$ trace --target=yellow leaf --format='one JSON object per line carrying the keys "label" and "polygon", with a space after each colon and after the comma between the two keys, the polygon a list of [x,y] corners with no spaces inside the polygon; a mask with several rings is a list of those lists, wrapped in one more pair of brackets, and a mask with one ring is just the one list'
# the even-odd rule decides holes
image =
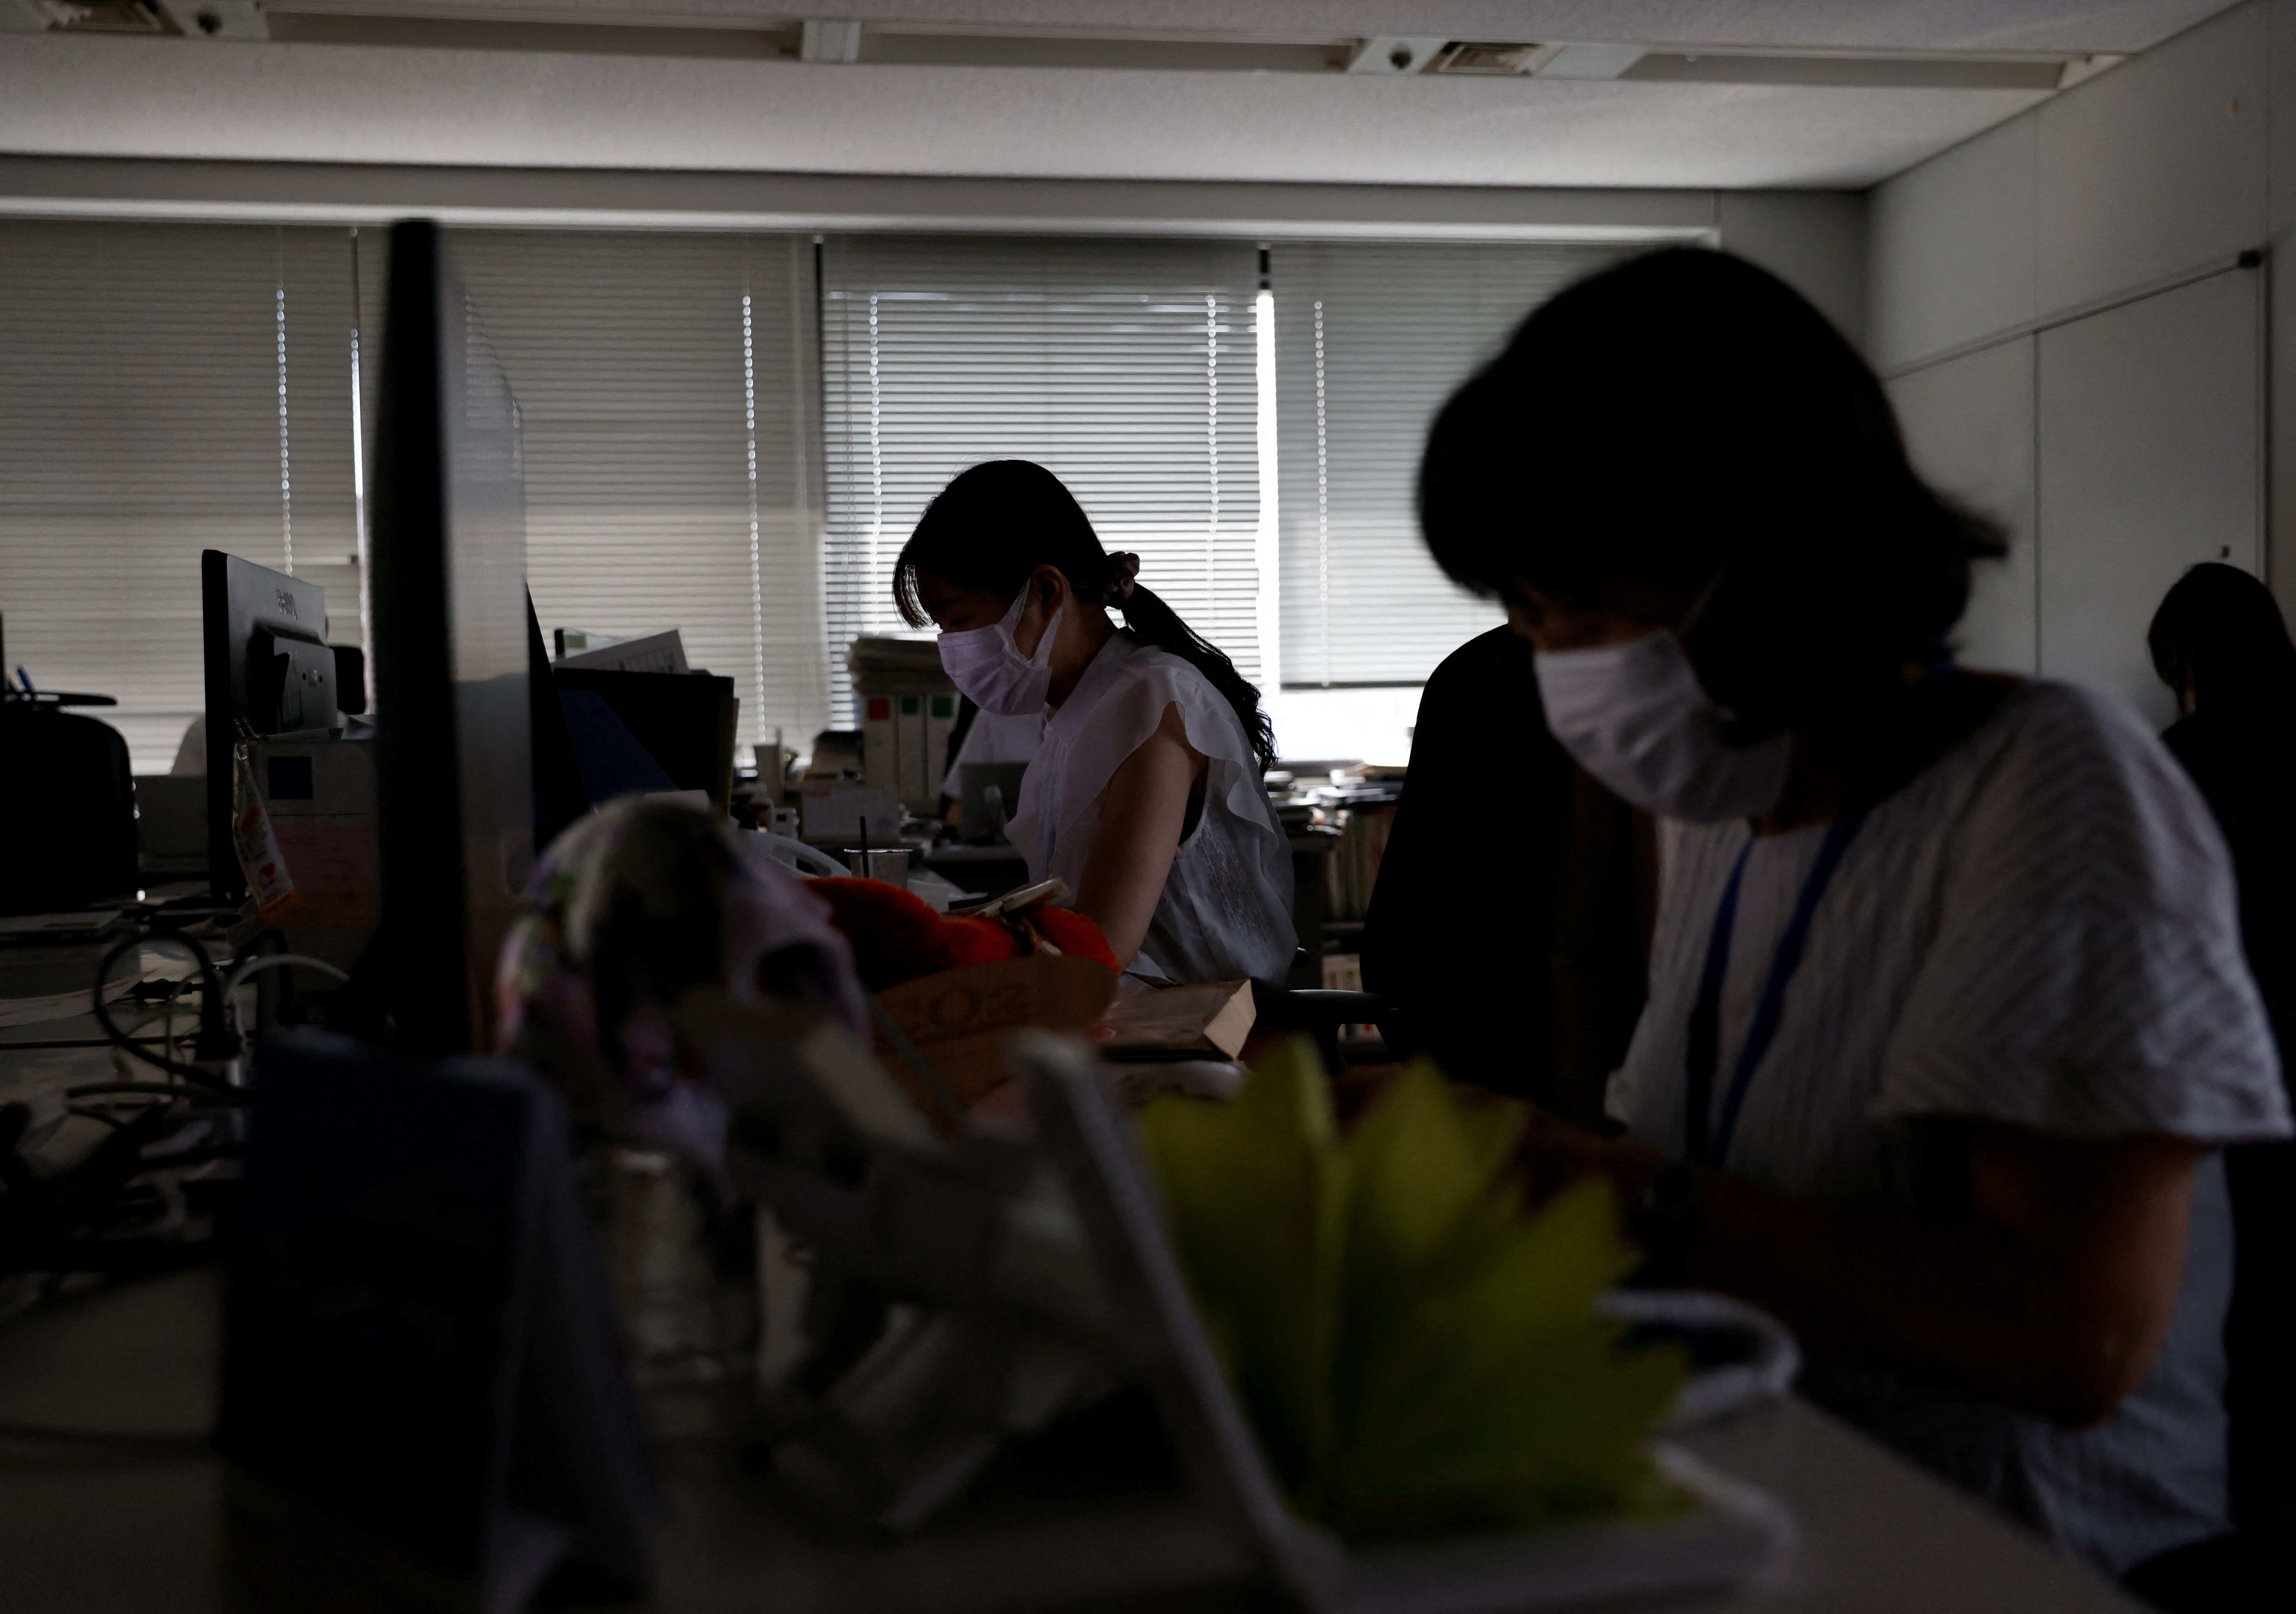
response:
{"label": "yellow leaf", "polygon": [[1431,1063],[1420,1062],[1396,1079],[1347,1140],[1339,1138],[1313,1047],[1299,1039],[1253,1070],[1230,1104],[1166,1097],[1143,1110],[1138,1134],[1164,1191],[1176,1248],[1208,1327],[1276,1475],[1301,1511],[1350,1534],[1373,1536],[1496,1527],[1676,1505],[1644,1455],[1643,1442],[1670,1404],[1684,1371],[1677,1352],[1620,1353],[1617,1328],[1593,1313],[1594,1298],[1631,1268],[1607,1183],[1590,1179],[1529,1214],[1505,1166],[1523,1123],[1520,1106],[1464,1102]]}

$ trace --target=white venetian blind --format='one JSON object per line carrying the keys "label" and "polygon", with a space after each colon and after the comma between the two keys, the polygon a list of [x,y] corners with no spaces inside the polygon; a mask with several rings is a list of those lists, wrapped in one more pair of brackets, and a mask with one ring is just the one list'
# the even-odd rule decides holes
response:
{"label": "white venetian blind", "polygon": [[[1277,332],[1282,682],[1288,688],[1418,685],[1452,649],[1503,620],[1504,609],[1454,586],[1427,556],[1414,510],[1417,469],[1430,424],[1451,391],[1502,347],[1530,310],[1567,284],[1636,250],[1614,245],[1458,243],[1276,243],[1271,252]],[[1539,467],[1534,445],[1525,444],[1521,465],[1490,466],[1492,476],[1520,480],[1526,500],[1536,499],[1538,474],[1569,474],[1568,467]]]}
{"label": "white venetian blind", "polygon": [[[742,745],[782,729],[800,746],[824,721],[827,700],[821,611],[810,241],[778,235],[453,231],[448,245],[521,410],[529,583],[545,634],[560,626],[628,636],[679,629],[692,665],[735,679]],[[371,231],[366,278],[380,283],[385,236]]]}
{"label": "white venetian blind", "polygon": [[0,596],[10,674],[20,663],[40,687],[112,695],[119,705],[94,711],[125,733],[137,772],[165,771],[203,701],[199,551],[212,547],[313,580],[325,587],[335,641],[358,642],[349,335],[354,318],[349,237],[340,228],[0,221],[0,259],[10,270],[0,302]]}
{"label": "white venetian blind", "polygon": [[826,605],[838,713],[849,711],[843,650],[858,635],[907,631],[891,603],[891,565],[928,502],[955,473],[981,460],[1016,457],[1043,463],[1076,494],[1106,547],[1141,554],[1141,579],[1252,679],[1259,677],[1253,539],[1259,514],[1253,316],[1258,255],[1249,243],[874,236],[831,239],[824,248],[823,358],[828,506]]}

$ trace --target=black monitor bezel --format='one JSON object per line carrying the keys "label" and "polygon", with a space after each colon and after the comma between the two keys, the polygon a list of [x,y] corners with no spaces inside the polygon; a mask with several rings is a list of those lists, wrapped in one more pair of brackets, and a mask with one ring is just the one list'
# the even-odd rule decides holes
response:
{"label": "black monitor bezel", "polygon": [[433,1056],[483,1049],[490,1040],[495,956],[512,922],[533,857],[532,733],[519,431],[515,400],[478,326],[436,223],[414,219],[390,229],[370,531],[382,954],[394,1044],[403,1051]]}

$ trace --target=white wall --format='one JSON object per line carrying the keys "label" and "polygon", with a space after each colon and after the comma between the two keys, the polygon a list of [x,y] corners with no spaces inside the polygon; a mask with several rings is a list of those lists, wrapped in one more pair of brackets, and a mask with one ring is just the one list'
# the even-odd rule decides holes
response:
{"label": "white wall", "polygon": [[2223,559],[2259,570],[2288,605],[2296,599],[2296,521],[2284,512],[2271,526],[2267,457],[2290,461],[2266,419],[2267,375],[2296,375],[2296,342],[2267,316],[2278,254],[2256,268],[2235,268],[2239,253],[2274,246],[2296,213],[2296,0],[2251,0],[2048,103],[1888,181],[1871,194],[1867,323],[1870,352],[1890,383],[1918,465],[1941,486],[2002,522],[2014,546],[2009,564],[1987,571],[1964,630],[1968,661],[2088,680],[2165,721],[2170,704],[2146,664],[2141,634],[2162,591],[2193,561]]}
{"label": "white wall", "polygon": [[1853,342],[1865,346],[1868,334],[1866,271],[1867,198],[1860,193],[1765,191],[1721,192],[1717,195],[1716,235],[1720,245],[1774,272],[1810,299]]}

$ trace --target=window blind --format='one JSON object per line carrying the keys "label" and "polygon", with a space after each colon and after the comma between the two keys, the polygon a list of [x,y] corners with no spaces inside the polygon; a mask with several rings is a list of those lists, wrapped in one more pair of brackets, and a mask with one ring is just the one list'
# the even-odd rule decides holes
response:
{"label": "window blind", "polygon": [[[1453,648],[1505,619],[1502,608],[1452,585],[1424,551],[1414,513],[1415,476],[1429,425],[1451,391],[1504,345],[1529,311],[1564,285],[1636,250],[1614,245],[1479,243],[1277,243],[1270,251],[1277,336],[1281,679],[1287,688],[1418,685]],[[1517,476],[1521,466],[1492,466],[1492,475]]]}
{"label": "window blind", "polygon": [[826,605],[837,712],[851,710],[843,650],[857,635],[906,632],[890,599],[891,564],[928,502],[954,474],[983,459],[1021,457],[1046,465],[1076,494],[1106,547],[1141,554],[1141,579],[1251,678],[1259,676],[1254,539],[1259,517],[1254,312],[1258,254],[1249,243],[871,236],[832,238],[824,245],[823,356],[827,506]]}
{"label": "window blind", "polygon": [[349,336],[354,317],[349,240],[341,228],[0,221],[0,258],[12,271],[0,307],[0,592],[10,674],[20,663],[41,687],[112,695],[119,706],[91,711],[124,732],[137,772],[166,771],[203,699],[199,551],[213,547],[322,583],[337,642],[357,642]]}
{"label": "window blind", "polygon": [[[811,241],[781,235],[471,230],[453,233],[450,247],[521,413],[529,583],[543,630],[576,627],[624,637],[679,629],[691,665],[735,679],[741,702],[738,739],[746,745],[781,729],[800,746],[825,721],[827,692],[822,619]],[[384,235],[368,231],[363,280],[380,284]]]}

